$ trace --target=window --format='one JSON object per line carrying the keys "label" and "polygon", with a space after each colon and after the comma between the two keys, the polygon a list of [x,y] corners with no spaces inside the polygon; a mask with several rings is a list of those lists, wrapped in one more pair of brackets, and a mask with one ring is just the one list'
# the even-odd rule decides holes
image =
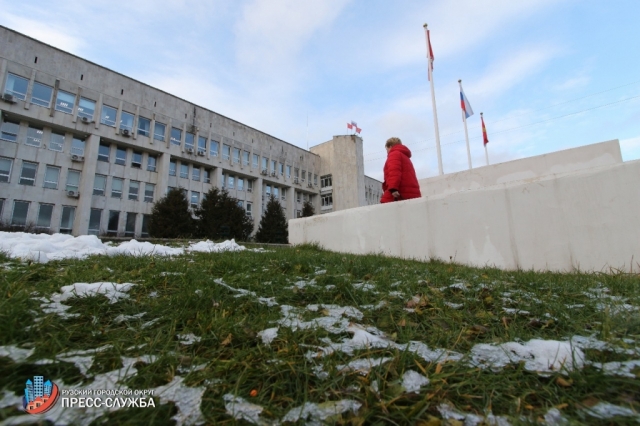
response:
{"label": "window", "polygon": [[266,185],[266,194],[268,198],[271,194],[271,187],[270,185]]}
{"label": "window", "polygon": [[313,177],[313,182],[315,186],[316,184],[316,187],[318,183],[317,180],[317,174],[314,174]]}
{"label": "window", "polygon": [[235,180],[234,176],[228,176],[227,182],[229,190],[230,189],[234,189],[235,185]]}
{"label": "window", "polygon": [[85,141],[77,137],[73,137],[72,141],[71,154],[79,155],[82,156],[84,155],[85,145]]}
{"label": "window", "polygon": [[34,82],[32,95],[31,99],[31,103],[37,105],[42,106],[47,108],[50,107],[53,91],[53,87],[38,82]]}
{"label": "window", "polygon": [[298,168],[294,168],[294,177],[295,179],[299,178],[299,170]]}
{"label": "window", "polygon": [[117,147],[116,149],[115,164],[124,165],[126,165],[127,152],[125,148]]}
{"label": "window", "polygon": [[301,218],[302,216],[302,211],[300,210],[296,210],[296,218]]}
{"label": "window", "polygon": [[223,173],[221,176],[221,187],[224,188],[225,188],[226,175]]}
{"label": "window", "polygon": [[211,139],[210,146],[210,156],[215,157],[219,156],[218,155],[219,149],[219,142],[212,140]]}
{"label": "window", "polygon": [[279,163],[279,172],[280,176],[284,176],[284,165],[283,163]]}
{"label": "window", "polygon": [[272,160],[271,163],[271,167],[270,171],[272,172],[276,172],[277,168],[277,162],[274,160]]}
{"label": "window", "polygon": [[326,176],[321,176],[321,188],[333,187],[332,186],[332,175],[324,175]]}
{"label": "window", "polygon": [[246,211],[247,215],[251,216],[252,214],[252,204],[251,202],[247,202],[246,205]]}
{"label": "window", "polygon": [[15,122],[8,121],[4,121],[1,126],[0,131],[0,139],[12,142],[17,142],[18,135],[19,129],[19,123]]}
{"label": "window", "polygon": [[297,191],[296,192],[296,200],[299,204],[301,201],[301,193]]}
{"label": "window", "polygon": [[27,88],[28,84],[28,79],[9,73],[7,77],[5,88],[5,93],[9,93],[19,99],[24,100],[26,99]]}
{"label": "window", "polygon": [[13,160],[12,159],[0,157],[0,182],[9,182],[11,173]]}
{"label": "window", "polygon": [[193,166],[192,169],[192,180],[196,181],[200,181],[200,168],[198,167]]}
{"label": "window", "polygon": [[177,164],[175,160],[170,160],[169,175],[172,176],[176,176],[176,174]]}
{"label": "window", "polygon": [[252,192],[253,188],[253,180],[247,180],[247,190],[250,192]]}
{"label": "window", "polygon": [[195,135],[192,133],[186,132],[185,137],[185,149],[194,149],[194,145]]}
{"label": "window", "polygon": [[43,187],[51,189],[57,189],[58,185],[60,172],[60,169],[61,168],[47,165],[45,173],[44,183]]}
{"label": "window", "polygon": [[302,170],[301,177],[301,181],[304,182],[305,182],[306,176],[306,171]]}
{"label": "window", "polygon": [[253,167],[258,168],[259,164],[259,155],[255,154],[253,154]]}
{"label": "window", "polygon": [[332,198],[332,194],[321,195],[321,204],[322,208],[328,208],[332,207],[333,202]]}
{"label": "window", "polygon": [[50,204],[40,204],[39,209],[38,216],[36,224],[36,227],[42,229],[49,229],[51,225],[51,221],[54,205]]}
{"label": "window", "polygon": [[210,183],[210,173],[208,169],[204,169],[204,173],[203,178],[204,183]]}
{"label": "window", "polygon": [[149,155],[148,157],[148,161],[147,170],[149,171],[156,172],[157,161],[157,157],[153,155]]}
{"label": "window", "polygon": [[190,201],[191,208],[196,209],[198,206],[199,205],[200,193],[195,191],[192,191],[191,194],[191,203]]}
{"label": "window", "polygon": [[27,131],[27,137],[25,143],[28,145],[36,147],[40,147],[42,142],[43,134],[43,129],[29,124]]}
{"label": "window", "polygon": [[172,145],[175,145],[179,146],[181,145],[182,137],[182,130],[174,127],[171,128],[171,132],[170,141]]}
{"label": "window", "polygon": [[244,201],[240,200],[237,200],[237,205],[242,208],[244,209]]}
{"label": "window", "polygon": [[238,148],[234,148],[233,151],[233,163],[235,164],[239,164],[240,162],[240,153],[242,151]]}
{"label": "window", "polygon": [[137,201],[138,200],[139,188],[140,183],[137,181],[130,181],[129,188],[129,192],[128,199]]}
{"label": "window", "polygon": [[229,145],[223,144],[223,151],[222,156],[224,160],[229,160],[230,158],[231,147]]}
{"label": "window", "polygon": [[5,201],[5,200],[0,198],[0,217],[2,217],[3,209]]}
{"label": "window", "polygon": [[124,179],[120,178],[113,177],[112,180],[111,198],[122,198],[123,185]]}
{"label": "window", "polygon": [[240,178],[238,178],[237,181],[237,188],[239,191],[243,191],[244,189],[244,179]]}
{"label": "window", "polygon": [[115,121],[117,113],[117,112],[116,108],[107,105],[103,105],[102,107],[101,116],[101,123],[112,127],[115,127],[116,123]]}
{"label": "window", "polygon": [[73,191],[78,192],[79,184],[80,180],[81,172],[76,170],[68,170],[67,178],[66,187],[65,186],[66,191]]}
{"label": "window", "polygon": [[14,203],[12,215],[11,220],[11,225],[20,226],[25,226],[26,224],[27,216],[30,203],[25,201],[20,201],[16,200]]}
{"label": "window", "polygon": [[90,209],[90,215],[88,229],[88,234],[91,235],[96,235],[96,236],[100,234],[100,229],[102,210],[98,209]]}
{"label": "window", "polygon": [[77,112],[77,116],[81,118],[85,118],[89,120],[93,120],[93,117],[95,112],[95,108],[96,102],[92,100],[81,97],[79,103]]}
{"label": "window", "polygon": [[243,165],[245,166],[249,166],[250,162],[250,153],[247,151],[243,151]]}
{"label": "window", "polygon": [[291,168],[293,168],[289,165],[287,165],[286,168],[287,173],[286,177],[289,178],[291,178]]}
{"label": "window", "polygon": [[204,153],[206,153],[206,143],[207,139],[205,137],[199,136],[198,139],[198,151]]}
{"label": "window", "polygon": [[98,161],[109,162],[110,160],[110,146],[102,144],[100,144],[99,147],[98,157]]}
{"label": "window", "polygon": [[187,164],[181,163],[180,170],[180,177],[183,178],[188,179],[189,175],[189,165]]}
{"label": "window", "polygon": [[145,183],[145,190],[144,201],[147,202],[153,202],[155,188],[155,184],[149,183]]}
{"label": "window", "polygon": [[151,120],[147,118],[143,117],[138,117],[138,134],[144,136],[149,137],[150,133],[150,130]]}
{"label": "window", "polygon": [[166,125],[163,123],[157,121],[155,122],[154,133],[154,138],[155,140],[164,141],[165,139],[166,129]]}
{"label": "window", "polygon": [[55,110],[60,111],[67,114],[72,114],[75,102],[75,98],[76,98],[75,94],[59,90],[57,94],[56,102],[55,106]]}
{"label": "window", "polygon": [[273,195],[277,200],[279,197],[279,191],[278,187],[274,187],[273,190]]}
{"label": "window", "polygon": [[125,130],[129,130],[131,133],[133,129],[134,114],[128,112],[122,111],[121,114],[120,129]]}
{"label": "window", "polygon": [[63,206],[59,232],[63,234],[71,234],[72,232],[73,224],[75,216],[75,207],[69,206]]}
{"label": "window", "polygon": [[112,236],[113,236],[117,235],[119,222],[119,211],[109,211],[109,217],[108,221],[107,230],[108,231],[107,235]]}
{"label": "window", "polygon": [[134,237],[135,231],[135,227],[137,214],[135,213],[128,212],[127,214],[126,212],[125,233],[125,237]]}
{"label": "window", "polygon": [[282,188],[281,195],[281,199],[282,201],[286,201],[286,196],[287,188]]}
{"label": "window", "polygon": [[104,196],[105,194],[106,180],[106,176],[97,174],[95,176],[94,182],[93,195]]}
{"label": "window", "polygon": [[142,153],[137,151],[133,151],[132,158],[131,167],[136,168],[141,168],[142,164]]}
{"label": "window", "polygon": [[37,169],[37,163],[32,163],[23,161],[19,184],[30,186],[35,186],[35,181]]}
{"label": "window", "polygon": [[62,152],[64,144],[65,138],[64,134],[59,133],[55,132],[52,132],[50,137],[49,144],[48,148],[53,151]]}
{"label": "window", "polygon": [[308,201],[308,194],[304,193],[306,194],[303,194],[303,201],[306,201],[304,202]]}
{"label": "window", "polygon": [[143,214],[142,220],[141,233],[141,237],[144,238],[148,238],[149,236],[148,226],[150,218],[150,215],[147,215]]}
{"label": "window", "polygon": [[268,158],[264,157],[262,157],[262,168],[265,172],[268,168]]}

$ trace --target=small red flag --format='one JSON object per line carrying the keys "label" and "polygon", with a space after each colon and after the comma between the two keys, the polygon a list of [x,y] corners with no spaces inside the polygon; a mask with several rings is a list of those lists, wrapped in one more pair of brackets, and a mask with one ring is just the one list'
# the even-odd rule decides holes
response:
{"label": "small red flag", "polygon": [[360,133],[361,132],[361,128],[356,127],[356,133]]}
{"label": "small red flag", "polygon": [[434,57],[431,44],[430,41],[430,31],[426,30],[427,52],[427,56],[429,64],[431,71],[433,71],[433,65]]}
{"label": "small red flag", "polygon": [[347,128],[349,129],[353,129],[353,125],[351,123],[347,123]]}
{"label": "small red flag", "polygon": [[482,129],[483,137],[483,144],[485,145],[489,142],[486,128],[482,115],[481,116]]}

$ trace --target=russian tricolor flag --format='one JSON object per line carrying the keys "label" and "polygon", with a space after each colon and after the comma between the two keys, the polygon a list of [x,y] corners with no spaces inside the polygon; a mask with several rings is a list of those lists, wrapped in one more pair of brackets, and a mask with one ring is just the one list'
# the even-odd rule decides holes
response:
{"label": "russian tricolor flag", "polygon": [[465,118],[468,118],[474,114],[471,106],[461,86],[460,91],[461,107],[465,115]]}

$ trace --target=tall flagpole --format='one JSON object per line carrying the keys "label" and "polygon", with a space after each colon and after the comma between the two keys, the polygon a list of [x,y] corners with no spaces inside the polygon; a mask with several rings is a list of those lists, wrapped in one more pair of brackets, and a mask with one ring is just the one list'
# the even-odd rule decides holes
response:
{"label": "tall flagpole", "polygon": [[[466,118],[466,113],[464,109],[462,109],[462,117],[464,125],[465,134],[466,146],[467,150],[468,160],[469,169],[472,169],[472,164],[471,160],[470,147],[468,133]],[[462,95],[463,90],[462,89],[461,83],[461,79],[459,79],[460,92]]]}
{"label": "tall flagpole", "polygon": [[483,119],[483,114],[482,112],[480,113],[482,124],[483,138],[483,142],[485,153],[486,163],[487,167],[489,165],[488,148],[487,150],[488,139],[486,134],[486,130]]}
{"label": "tall flagpole", "polygon": [[428,73],[428,78],[430,82],[430,86],[432,99],[432,106],[434,118],[434,124],[436,143],[437,154],[439,171],[439,175],[443,175],[443,169],[438,125],[436,104],[432,71],[432,67],[433,59],[430,42],[429,35],[426,22],[423,26],[425,30],[425,34],[427,43]]}

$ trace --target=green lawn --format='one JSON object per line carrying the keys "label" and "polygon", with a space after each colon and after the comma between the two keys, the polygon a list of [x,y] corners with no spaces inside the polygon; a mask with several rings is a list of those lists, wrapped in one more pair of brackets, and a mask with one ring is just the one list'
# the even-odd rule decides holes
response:
{"label": "green lawn", "polygon": [[[344,424],[507,424],[637,424],[640,418],[640,276],[631,273],[565,274],[473,268],[435,261],[426,263],[375,256],[344,255],[306,246],[216,254],[194,253],[176,257],[95,256],[85,260],[53,261],[47,264],[23,263],[0,255],[0,424],[31,424],[48,420],[56,424],[231,424],[238,423],[273,424],[290,421]],[[62,389],[109,389],[154,390],[155,408],[90,409],[57,407],[37,418],[17,409],[27,379],[37,374],[52,380]],[[123,284],[111,299],[103,295],[67,298],[60,292],[64,285],[101,282]]]}

